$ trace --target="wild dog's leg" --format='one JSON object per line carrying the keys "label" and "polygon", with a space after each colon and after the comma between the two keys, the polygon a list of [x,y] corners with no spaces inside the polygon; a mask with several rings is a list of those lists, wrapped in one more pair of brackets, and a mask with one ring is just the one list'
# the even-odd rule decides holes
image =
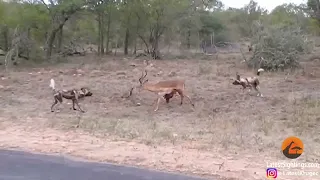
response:
{"label": "wild dog's leg", "polygon": [[252,85],[249,84],[248,86],[249,88],[248,89],[249,94],[250,93],[252,89]]}
{"label": "wild dog's leg", "polygon": [[258,93],[257,96],[263,97],[262,93],[261,93],[259,85],[258,84],[255,88]]}
{"label": "wild dog's leg", "polygon": [[81,108],[78,102],[78,94],[75,90],[73,91],[74,97],[72,100],[73,102],[73,109],[76,110],[74,106],[75,104],[80,108],[78,109],[82,112],[84,112]]}
{"label": "wild dog's leg", "polygon": [[58,102],[57,98],[55,96],[54,98],[54,102],[51,107],[51,112],[54,112],[53,108]]}
{"label": "wild dog's leg", "polygon": [[63,99],[62,95],[60,94],[62,93],[58,93],[54,94],[53,98],[54,96],[54,102],[51,107],[51,112],[55,112],[53,110],[53,108],[58,102],[62,103]]}
{"label": "wild dog's leg", "polygon": [[242,87],[242,93],[244,93],[244,89],[245,90],[247,85],[246,84],[245,82],[241,82],[240,84]]}
{"label": "wild dog's leg", "polygon": [[79,101],[75,99],[71,100],[73,101],[73,109],[76,110],[74,106],[75,104],[80,108],[78,109],[82,112],[84,112],[81,108],[78,102]]}
{"label": "wild dog's leg", "polygon": [[75,107],[75,100],[73,99],[72,101],[73,105],[73,107],[72,105],[73,110],[77,110]]}
{"label": "wild dog's leg", "polygon": [[257,93],[257,96],[260,96],[259,86],[257,85],[255,85],[254,88]]}

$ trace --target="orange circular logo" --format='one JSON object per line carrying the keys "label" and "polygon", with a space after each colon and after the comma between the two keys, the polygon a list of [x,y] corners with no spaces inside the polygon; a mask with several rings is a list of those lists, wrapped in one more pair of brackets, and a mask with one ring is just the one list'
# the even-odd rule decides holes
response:
{"label": "orange circular logo", "polygon": [[282,146],[281,148],[283,153],[287,158],[294,159],[298,158],[303,152],[304,148],[303,142],[298,138],[294,136],[292,136],[287,138],[283,141]]}

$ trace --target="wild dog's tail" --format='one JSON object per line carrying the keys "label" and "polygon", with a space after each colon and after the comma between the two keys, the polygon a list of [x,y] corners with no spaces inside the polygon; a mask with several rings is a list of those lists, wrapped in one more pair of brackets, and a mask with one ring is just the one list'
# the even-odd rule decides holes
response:
{"label": "wild dog's tail", "polygon": [[257,75],[259,76],[261,72],[265,71],[263,70],[265,69],[259,68],[257,71]]}
{"label": "wild dog's tail", "polygon": [[50,87],[53,89],[51,90],[55,90],[55,83],[54,79],[51,79],[50,82],[49,88]]}

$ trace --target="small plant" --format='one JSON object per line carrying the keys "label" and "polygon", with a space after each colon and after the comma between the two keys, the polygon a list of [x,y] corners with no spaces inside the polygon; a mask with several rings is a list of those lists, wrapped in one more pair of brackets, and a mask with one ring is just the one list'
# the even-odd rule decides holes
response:
{"label": "small plant", "polygon": [[205,65],[201,64],[200,63],[198,71],[198,75],[203,75],[210,74],[212,71],[212,67],[210,66]]}

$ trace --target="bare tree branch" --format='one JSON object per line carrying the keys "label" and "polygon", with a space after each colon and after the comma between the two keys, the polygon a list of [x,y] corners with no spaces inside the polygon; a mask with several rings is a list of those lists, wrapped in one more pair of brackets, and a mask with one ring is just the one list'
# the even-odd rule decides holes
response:
{"label": "bare tree branch", "polygon": [[41,0],[41,2],[45,5],[47,9],[51,12],[51,11],[50,7],[46,4],[44,0]]}

